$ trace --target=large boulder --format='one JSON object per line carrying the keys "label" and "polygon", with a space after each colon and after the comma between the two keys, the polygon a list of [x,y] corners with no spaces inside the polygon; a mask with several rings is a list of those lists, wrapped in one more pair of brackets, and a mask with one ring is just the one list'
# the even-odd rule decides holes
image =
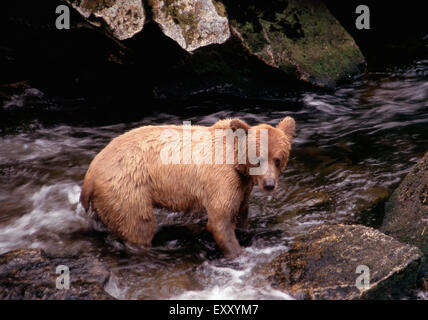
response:
{"label": "large boulder", "polygon": [[100,26],[99,20],[103,21],[113,35],[120,40],[124,40],[133,37],[134,35],[142,30],[145,22],[145,14],[142,0],[65,0],[69,3],[84,17],[91,23],[96,26]]}
{"label": "large boulder", "polygon": [[[99,25],[98,20],[102,19],[115,37],[120,40],[131,38],[142,30],[146,21],[152,21],[157,24],[165,35],[173,40],[185,51],[192,53],[197,49],[227,42],[232,33],[242,46],[235,54],[246,53],[262,62],[266,68],[274,68],[285,74],[316,86],[325,87],[333,87],[340,81],[360,72],[365,63],[364,57],[352,38],[328,10],[321,0],[278,0],[274,3],[252,0],[239,1],[225,0],[151,0],[147,2],[147,20],[140,1],[108,0],[99,1],[91,0],[67,0],[89,21]],[[222,57],[216,60],[207,60],[204,64],[216,64]],[[220,52],[218,48],[214,48],[215,51]]]}
{"label": "large boulder", "polygon": [[[394,192],[386,204],[385,209],[385,214],[381,230],[387,234],[392,236],[400,241],[414,245],[420,248],[427,257],[428,253],[428,151],[422,159],[418,162],[404,179],[399,186]],[[425,266],[425,272],[428,276],[428,266]]]}
{"label": "large boulder", "polygon": [[[419,249],[413,246],[401,243],[377,230],[359,225],[339,225],[325,225],[314,228],[309,234],[297,238],[291,250],[281,254],[272,261],[260,268],[259,273],[266,277],[273,287],[286,292],[297,298],[304,299],[385,299],[401,297],[415,284],[418,270],[422,259],[422,255]],[[357,272],[357,268],[361,268],[358,272],[362,272],[368,266],[369,281],[366,287],[357,284],[365,284],[357,278],[364,275]]]}
{"label": "large boulder", "polygon": [[365,60],[360,50],[352,38],[345,30],[320,0],[278,0],[273,3],[254,0],[238,1],[224,0],[233,33],[241,40],[243,45],[252,54],[256,56],[268,65],[288,73],[296,74],[299,79],[321,87],[334,87],[337,82],[359,72],[359,68],[365,64]]}
{"label": "large boulder", "polygon": [[[163,33],[172,39],[185,50],[191,52],[198,48],[214,44],[221,44],[230,38],[230,31],[228,21],[222,4],[213,0],[151,0],[147,2],[150,9],[150,20],[155,21],[160,27]],[[95,26],[101,27],[100,20],[106,25],[108,30],[113,36],[119,40],[125,40],[131,38],[142,30],[146,21],[146,16],[142,0],[66,0],[84,17]]]}
{"label": "large boulder", "polygon": [[[103,290],[109,278],[110,273],[106,267],[97,259],[89,257],[68,257],[52,256],[39,249],[19,249],[0,255],[0,300],[9,299],[26,299],[24,300],[46,299],[101,300],[115,299]],[[69,289],[57,289],[57,278],[61,275],[56,273],[57,267],[62,265],[69,267],[70,281],[70,285]]]}
{"label": "large boulder", "polygon": [[[28,3],[20,1],[8,2],[6,11],[0,4],[0,70],[0,84],[11,84],[24,81],[48,94],[94,97],[96,105],[100,100],[104,107],[108,101],[112,110],[119,104],[128,106],[147,97],[179,97],[207,92],[242,94],[252,96],[263,94],[286,94],[294,89],[317,86],[332,87],[340,80],[357,72],[364,60],[356,44],[320,1],[313,0],[295,1],[279,0],[272,4],[253,0],[238,1],[222,0],[129,0],[45,0]],[[70,30],[58,30],[55,26],[56,8],[66,2],[76,10],[71,10]]]}
{"label": "large boulder", "polygon": [[228,21],[220,4],[211,0],[150,0],[150,4],[152,9],[153,20],[158,23],[165,35],[177,42],[182,48],[190,52],[207,45],[224,43],[230,36],[230,31]]}

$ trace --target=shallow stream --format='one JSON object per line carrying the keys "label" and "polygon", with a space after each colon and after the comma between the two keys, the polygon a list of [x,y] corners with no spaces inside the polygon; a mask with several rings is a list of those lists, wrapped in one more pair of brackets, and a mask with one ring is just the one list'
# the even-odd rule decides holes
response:
{"label": "shallow stream", "polygon": [[[288,248],[296,236],[303,234],[316,225],[327,223],[358,223],[378,228],[382,220],[384,202],[410,169],[428,149],[428,61],[424,60],[403,69],[396,69],[383,73],[369,73],[350,84],[344,85],[333,92],[303,92],[284,98],[270,96],[259,99],[224,99],[205,102],[203,107],[192,101],[177,111],[157,112],[156,104],[150,107],[153,112],[140,115],[132,121],[123,121],[120,116],[106,123],[93,123],[84,119],[79,123],[62,119],[57,123],[40,118],[9,124],[4,122],[0,135],[0,254],[16,248],[42,248],[51,252],[92,255],[105,262],[113,273],[106,288],[109,293],[120,299],[160,299],[164,298],[203,299],[290,299],[288,295],[268,287],[253,275],[253,270]],[[180,123],[185,120],[191,120],[193,124],[210,125],[224,117],[239,117],[251,124],[265,122],[274,125],[287,114],[296,118],[297,128],[289,165],[280,178],[278,191],[268,198],[256,186],[250,199],[249,232],[239,236],[245,247],[244,254],[231,262],[221,259],[212,239],[203,229],[205,218],[194,218],[160,210],[156,214],[158,228],[152,248],[146,252],[132,253],[122,243],[107,233],[94,231],[78,204],[82,181],[91,160],[112,138],[132,128],[148,124]],[[10,114],[22,108],[60,109],[62,101],[47,96],[33,87],[5,102],[3,109]]]}

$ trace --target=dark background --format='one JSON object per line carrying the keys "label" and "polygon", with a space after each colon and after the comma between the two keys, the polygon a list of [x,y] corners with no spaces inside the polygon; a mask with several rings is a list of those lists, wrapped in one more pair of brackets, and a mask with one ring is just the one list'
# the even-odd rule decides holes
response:
{"label": "dark background", "polygon": [[[71,10],[72,30],[56,30],[55,25],[55,8],[63,2],[56,0],[31,1],[23,0],[1,1],[0,6],[0,86],[22,81],[29,83],[45,92],[58,96],[71,96],[96,97],[97,103],[104,105],[127,99],[131,102],[139,99],[152,97],[157,82],[167,79],[173,83],[192,81],[192,73],[173,75],[174,67],[187,61],[189,54],[180,48],[175,42],[164,36],[156,25],[148,23],[140,34],[124,43],[130,50],[119,47],[118,42],[86,24],[81,17]],[[408,1],[395,3],[380,0],[360,1],[345,1],[323,0],[330,10],[354,38],[365,56],[370,70],[381,70],[393,66],[405,65],[416,59],[420,59],[428,56],[424,38],[428,34],[427,15],[424,1]],[[360,4],[369,5],[371,16],[371,30],[357,30],[355,26],[356,13],[355,8]],[[258,85],[272,86],[285,81],[273,71],[258,70],[255,64],[254,79]],[[108,57],[112,54],[124,58],[121,64],[110,62]],[[171,91],[180,95],[180,88],[174,87]],[[234,57],[228,58],[226,51],[225,55],[229,62],[234,63]]]}

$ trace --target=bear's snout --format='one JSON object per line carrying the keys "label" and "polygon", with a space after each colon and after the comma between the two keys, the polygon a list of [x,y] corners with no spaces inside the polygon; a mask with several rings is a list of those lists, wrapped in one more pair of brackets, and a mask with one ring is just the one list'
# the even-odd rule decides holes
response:
{"label": "bear's snout", "polygon": [[270,192],[274,191],[276,186],[276,182],[275,180],[271,178],[266,178],[268,179],[264,179],[263,184],[263,190],[269,192]]}

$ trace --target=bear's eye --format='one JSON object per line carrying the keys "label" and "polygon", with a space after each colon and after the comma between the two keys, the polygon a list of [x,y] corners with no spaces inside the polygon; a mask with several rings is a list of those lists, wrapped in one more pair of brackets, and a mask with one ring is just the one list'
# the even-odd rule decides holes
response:
{"label": "bear's eye", "polygon": [[274,162],[276,167],[279,168],[281,165],[281,159],[277,158],[274,160]]}

